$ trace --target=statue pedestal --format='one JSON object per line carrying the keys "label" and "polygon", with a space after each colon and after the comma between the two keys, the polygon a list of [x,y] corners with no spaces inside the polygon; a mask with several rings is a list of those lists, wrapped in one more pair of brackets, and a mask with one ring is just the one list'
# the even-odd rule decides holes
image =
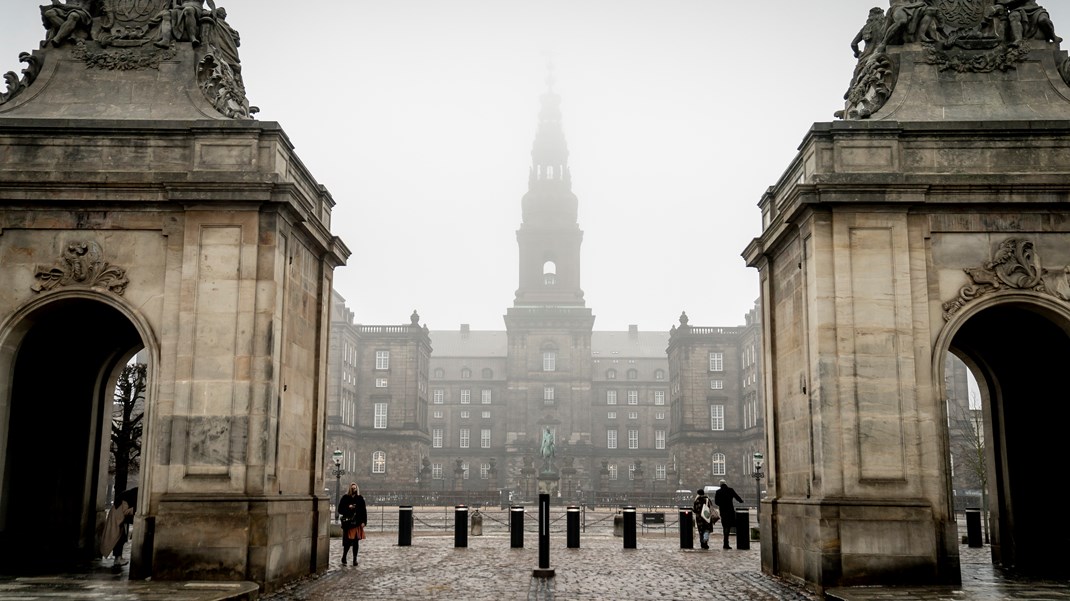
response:
{"label": "statue pedestal", "polygon": [[538,475],[538,494],[549,494],[551,499],[557,498],[559,491],[559,484],[560,476],[555,472],[543,472]]}

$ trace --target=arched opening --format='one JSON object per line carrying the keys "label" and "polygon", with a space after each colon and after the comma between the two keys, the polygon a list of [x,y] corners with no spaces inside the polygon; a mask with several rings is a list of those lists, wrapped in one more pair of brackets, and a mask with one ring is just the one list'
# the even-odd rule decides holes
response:
{"label": "arched opening", "polygon": [[952,338],[949,350],[963,360],[977,380],[984,419],[985,450],[991,511],[991,539],[993,560],[998,565],[1027,576],[1064,578],[1070,575],[1070,568],[1062,558],[1063,549],[1070,541],[1070,521],[1054,518],[1050,503],[1060,489],[1053,471],[1070,413],[1070,404],[1066,388],[1058,384],[1058,379],[1070,358],[1070,318],[1050,308],[1017,300],[985,307],[967,318]]}
{"label": "arched opening", "polygon": [[557,280],[557,271],[555,262],[548,260],[543,263],[543,269],[544,285],[549,286],[555,285]]}
{"label": "arched opening", "polygon": [[0,560],[0,571],[15,573],[42,572],[81,567],[98,555],[100,525],[109,481],[108,464],[114,385],[125,363],[145,345],[133,322],[110,304],[77,295],[68,295],[38,306],[0,332],[0,371],[12,375],[0,388]]}

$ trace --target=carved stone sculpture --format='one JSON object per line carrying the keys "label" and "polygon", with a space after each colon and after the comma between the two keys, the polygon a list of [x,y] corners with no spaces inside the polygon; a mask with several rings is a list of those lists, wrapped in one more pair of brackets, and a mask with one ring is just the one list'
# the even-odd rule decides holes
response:
{"label": "carved stone sculpture", "polygon": [[40,58],[27,52],[24,52],[19,55],[20,62],[26,63],[27,67],[23,70],[21,79],[15,72],[11,71],[4,74],[3,78],[7,85],[7,89],[4,93],[0,93],[0,105],[1,105],[13,99],[20,93],[35,81],[41,69],[42,63]]}
{"label": "carved stone sculpture", "polygon": [[58,263],[50,267],[39,266],[35,275],[37,282],[31,287],[34,292],[48,291],[60,286],[79,285],[105,289],[120,295],[124,294],[128,281],[124,269],[109,265],[103,258],[103,250],[95,241],[70,241],[64,249]]}
{"label": "carved stone sculpture", "polygon": [[968,267],[963,269],[972,282],[961,288],[958,297],[943,304],[944,318],[948,320],[963,307],[970,302],[986,294],[1005,289],[1028,290],[1049,295],[1065,301],[1070,300],[1070,266],[1063,267],[1053,272],[1043,268],[1033,241],[1011,238],[1001,243],[995,252],[992,260],[986,262],[980,267]]}
{"label": "carved stone sculpture", "polygon": [[88,37],[93,23],[93,12],[96,4],[96,0],[67,0],[65,5],[59,0],[52,0],[52,5],[41,6],[42,20],[47,31],[44,43],[59,46],[78,33],[82,39]]}

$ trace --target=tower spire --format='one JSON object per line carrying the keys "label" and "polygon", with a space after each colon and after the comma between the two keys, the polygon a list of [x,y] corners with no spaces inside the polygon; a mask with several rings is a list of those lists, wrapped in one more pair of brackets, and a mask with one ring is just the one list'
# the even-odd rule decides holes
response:
{"label": "tower spire", "polygon": [[529,191],[541,186],[545,188],[558,189],[567,192],[571,192],[571,176],[568,164],[568,149],[563,130],[560,97],[554,90],[555,79],[553,63],[549,62],[547,66],[546,91],[541,97],[541,106],[539,114],[538,126],[532,151],[532,163],[529,180]]}

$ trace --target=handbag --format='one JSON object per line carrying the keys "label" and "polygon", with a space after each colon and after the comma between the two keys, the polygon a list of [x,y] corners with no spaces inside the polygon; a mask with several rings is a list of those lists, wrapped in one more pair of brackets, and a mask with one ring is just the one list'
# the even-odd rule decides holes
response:
{"label": "handbag", "polygon": [[712,513],[709,501],[706,501],[703,505],[701,512],[701,517],[704,521],[712,523]]}

